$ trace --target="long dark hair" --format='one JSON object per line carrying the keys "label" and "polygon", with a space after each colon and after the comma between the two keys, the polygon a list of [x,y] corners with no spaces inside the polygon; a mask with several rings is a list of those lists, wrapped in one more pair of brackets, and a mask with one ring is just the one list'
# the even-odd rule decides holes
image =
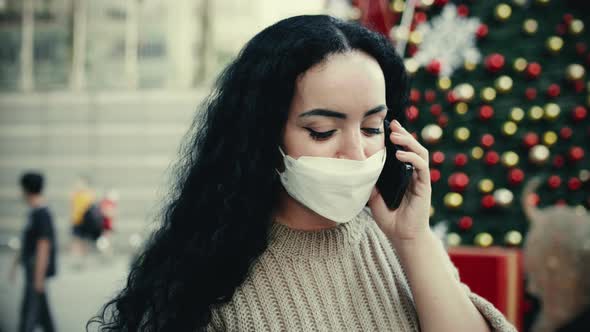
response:
{"label": "long dark hair", "polygon": [[162,226],[155,233],[133,266],[123,290],[103,308],[102,312],[88,323],[99,323],[101,331],[191,331],[203,329],[209,323],[212,308],[228,301],[247,276],[252,265],[267,248],[268,233],[281,188],[275,170],[280,164],[278,149],[282,142],[282,134],[294,92],[296,78],[314,65],[320,63],[330,54],[361,50],[372,56],[383,70],[386,82],[386,103],[390,110],[389,118],[403,119],[408,83],[403,63],[386,38],[354,23],[347,23],[325,15],[307,15],[285,19],[265,29],[250,40],[237,57],[221,74],[213,91],[198,114],[183,149],[178,169],[178,179],[162,217]]}

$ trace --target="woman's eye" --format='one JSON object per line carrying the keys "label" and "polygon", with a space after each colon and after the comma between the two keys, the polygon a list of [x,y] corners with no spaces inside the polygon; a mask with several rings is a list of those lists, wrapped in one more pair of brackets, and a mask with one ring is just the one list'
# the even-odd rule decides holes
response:
{"label": "woman's eye", "polygon": [[362,129],[366,134],[371,135],[378,135],[382,133],[381,129],[379,128],[362,128]]}
{"label": "woman's eye", "polygon": [[314,131],[313,129],[309,128],[304,128],[309,131],[310,137],[315,140],[323,140],[327,139],[333,135],[336,131],[337,130],[333,130],[322,132]]}

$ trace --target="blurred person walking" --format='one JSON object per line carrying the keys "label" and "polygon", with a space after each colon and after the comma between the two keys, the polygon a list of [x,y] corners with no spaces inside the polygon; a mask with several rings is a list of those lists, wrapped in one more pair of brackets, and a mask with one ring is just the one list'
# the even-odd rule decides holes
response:
{"label": "blurred person walking", "polygon": [[81,267],[84,259],[88,251],[88,240],[89,236],[86,231],[84,225],[84,217],[96,199],[95,193],[90,186],[88,178],[80,177],[76,182],[74,190],[71,194],[71,212],[72,234],[72,240],[70,250],[76,259],[75,266]]}
{"label": "blurred person walking", "polygon": [[20,184],[26,202],[30,209],[27,220],[22,236],[22,249],[16,256],[11,271],[11,280],[15,280],[18,263],[23,264],[25,283],[20,315],[19,332],[25,332],[34,331],[37,325],[41,326],[45,332],[55,330],[49,307],[47,295],[47,285],[46,280],[56,275],[56,237],[51,213],[42,194],[44,183],[44,177],[40,173],[32,172],[26,172],[20,179]]}

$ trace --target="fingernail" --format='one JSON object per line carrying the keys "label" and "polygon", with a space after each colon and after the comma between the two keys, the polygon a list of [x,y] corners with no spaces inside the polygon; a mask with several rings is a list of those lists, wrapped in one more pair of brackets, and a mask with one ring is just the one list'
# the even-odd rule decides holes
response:
{"label": "fingernail", "polygon": [[393,120],[396,125],[401,126],[401,125],[398,120]]}

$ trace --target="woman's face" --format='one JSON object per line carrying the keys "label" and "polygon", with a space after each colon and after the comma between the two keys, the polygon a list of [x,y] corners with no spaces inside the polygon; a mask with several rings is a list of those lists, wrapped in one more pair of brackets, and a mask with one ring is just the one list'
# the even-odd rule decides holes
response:
{"label": "woman's face", "polygon": [[297,79],[294,95],[284,133],[284,152],[294,158],[309,156],[364,160],[384,148],[383,122],[386,114],[385,80],[379,64],[368,54],[358,51],[341,54],[333,54],[323,62],[309,69]]}

